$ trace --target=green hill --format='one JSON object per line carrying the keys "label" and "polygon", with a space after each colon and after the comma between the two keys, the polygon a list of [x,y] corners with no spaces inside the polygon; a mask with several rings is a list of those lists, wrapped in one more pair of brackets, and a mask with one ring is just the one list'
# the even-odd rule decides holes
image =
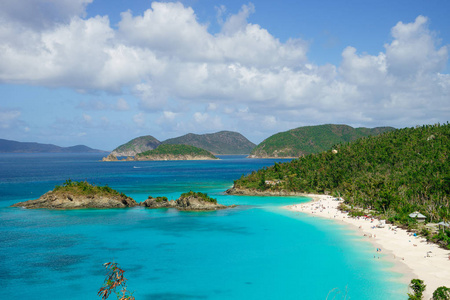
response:
{"label": "green hill", "polygon": [[340,125],[326,124],[328,125],[311,126],[301,127],[273,135],[265,140],[253,149],[250,155],[251,158],[259,158],[274,157],[278,158],[285,157],[297,157],[314,153],[318,153],[330,149],[333,145],[344,142],[350,142],[362,137],[377,135],[384,132],[395,130],[391,127],[365,128],[355,128],[345,125]]}
{"label": "green hill", "polygon": [[[353,142],[338,145],[332,150],[295,159],[288,163],[279,164],[254,172],[235,181],[234,189],[269,191],[290,191],[310,193],[330,193],[343,196],[348,204],[371,209],[390,221],[409,225],[412,221],[407,215],[416,210],[427,216],[429,222],[450,221],[450,165],[449,161],[450,149],[450,123],[442,125],[427,125],[422,127],[401,129],[370,137],[363,138]],[[450,245],[450,230],[447,236],[440,237]]]}
{"label": "green hill", "polygon": [[178,145],[162,144],[155,149],[147,151],[140,153],[135,156],[135,160],[192,160],[217,159],[213,154],[206,150],[192,146],[188,145]]}
{"label": "green hill", "polygon": [[146,151],[152,150],[159,146],[161,142],[152,136],[148,135],[146,136],[142,136],[134,139],[124,144],[119,146],[111,152],[112,155],[117,156],[134,156],[139,153]]}
{"label": "green hill", "polygon": [[228,131],[222,131],[217,133],[207,134],[203,134],[199,135],[190,133],[183,136],[166,140],[161,143],[166,144],[180,144],[189,145],[204,149],[209,151],[215,154],[249,154],[255,145],[242,135],[240,133]]}

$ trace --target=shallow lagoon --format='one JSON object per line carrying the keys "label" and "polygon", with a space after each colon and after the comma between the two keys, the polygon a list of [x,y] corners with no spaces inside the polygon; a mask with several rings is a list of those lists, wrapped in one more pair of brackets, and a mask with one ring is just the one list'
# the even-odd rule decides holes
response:
{"label": "shallow lagoon", "polygon": [[[301,197],[255,197],[223,195],[223,191],[232,185],[233,179],[279,160],[252,160],[237,156],[227,156],[218,161],[166,162],[99,162],[99,154],[15,155],[0,155],[0,274],[4,287],[4,295],[21,299],[40,299],[44,297],[52,299],[101,299],[96,294],[104,278],[103,262],[115,260],[125,270],[129,288],[138,299],[325,299],[330,291],[338,299],[350,299],[406,299],[406,285],[398,282],[400,275],[390,272],[388,262],[373,259],[373,247],[356,236],[344,226],[334,222],[284,210],[280,206],[309,200]],[[179,212],[173,209],[150,210],[138,207],[129,209],[60,211],[14,209],[7,206],[19,201],[36,198],[68,178],[108,185],[142,202],[149,195],[176,198],[182,193],[190,190],[206,192],[224,204],[239,204],[237,208],[213,212]]]}

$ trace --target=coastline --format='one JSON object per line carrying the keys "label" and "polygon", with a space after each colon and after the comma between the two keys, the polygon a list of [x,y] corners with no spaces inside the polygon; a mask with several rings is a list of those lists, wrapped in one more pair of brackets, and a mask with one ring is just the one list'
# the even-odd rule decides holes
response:
{"label": "coastline", "polygon": [[[434,291],[441,286],[445,286],[450,287],[450,251],[439,248],[437,244],[429,243],[423,238],[418,236],[411,236],[407,231],[388,224],[379,225],[381,221],[363,218],[353,218],[342,212],[337,207],[342,201],[332,200],[335,198],[325,195],[320,195],[308,194],[307,197],[312,198],[312,201],[304,203],[291,205],[282,207],[291,211],[300,212],[328,219],[333,219],[337,222],[342,222],[346,224],[359,235],[362,235],[368,241],[374,245],[374,257],[382,254],[381,258],[395,263],[392,271],[403,274],[402,280],[409,284],[411,279],[416,278],[423,280],[426,285],[426,289],[424,292],[424,299],[430,299]],[[381,253],[376,250],[381,248]]]}

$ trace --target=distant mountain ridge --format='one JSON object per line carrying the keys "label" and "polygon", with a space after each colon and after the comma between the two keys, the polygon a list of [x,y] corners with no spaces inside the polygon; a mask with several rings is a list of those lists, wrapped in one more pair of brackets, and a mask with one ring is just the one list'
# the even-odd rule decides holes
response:
{"label": "distant mountain ridge", "polygon": [[0,153],[100,153],[107,152],[101,150],[93,149],[84,145],[79,145],[68,147],[62,147],[51,144],[44,144],[33,142],[21,142],[3,139],[0,139]]}
{"label": "distant mountain ridge", "polygon": [[347,125],[325,124],[326,125],[309,126],[301,127],[284,132],[277,133],[266,139],[253,149],[249,157],[254,158],[272,158],[297,157],[329,150],[333,145],[345,142],[350,142],[359,138],[376,135],[389,131],[396,130],[392,127],[362,128],[354,128]]}
{"label": "distant mountain ridge", "polygon": [[203,134],[199,135],[190,133],[183,136],[166,140],[161,143],[163,144],[184,144],[204,149],[215,154],[249,154],[256,145],[250,141],[241,134],[237,132],[225,131],[220,131],[220,132],[209,134]]}
{"label": "distant mountain ridge", "polygon": [[220,131],[220,132],[209,134],[194,134],[190,133],[180,137],[164,140],[166,141],[161,142],[152,136],[149,135],[136,138],[114,149],[111,153],[116,156],[135,156],[139,153],[156,149],[161,144],[170,144],[187,145],[192,146],[206,150],[214,154],[230,155],[233,154],[249,154],[256,145],[251,142],[240,133],[228,131]]}

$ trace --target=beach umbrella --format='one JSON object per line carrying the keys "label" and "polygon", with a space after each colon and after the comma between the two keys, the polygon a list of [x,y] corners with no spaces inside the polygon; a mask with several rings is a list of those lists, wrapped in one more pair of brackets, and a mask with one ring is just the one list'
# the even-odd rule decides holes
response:
{"label": "beach umbrella", "polygon": [[438,223],[440,229],[441,225],[442,226],[444,230],[444,227],[450,227],[450,224],[448,222],[444,222],[442,221]]}

